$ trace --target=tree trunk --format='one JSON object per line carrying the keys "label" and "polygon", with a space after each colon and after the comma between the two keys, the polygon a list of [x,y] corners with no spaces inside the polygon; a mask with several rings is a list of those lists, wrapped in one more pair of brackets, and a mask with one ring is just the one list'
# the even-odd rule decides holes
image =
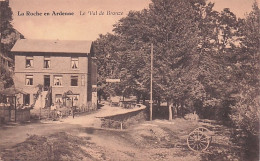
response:
{"label": "tree trunk", "polygon": [[141,95],[138,91],[137,93],[137,97],[136,95],[137,99],[137,104],[139,104],[141,96]]}
{"label": "tree trunk", "polygon": [[172,107],[173,106],[169,105],[169,121],[172,121]]}
{"label": "tree trunk", "polygon": [[184,103],[182,101],[180,108],[181,116],[184,117]]}
{"label": "tree trunk", "polygon": [[176,103],[176,113],[177,117],[178,117],[180,113],[179,108],[179,103]]}
{"label": "tree trunk", "polygon": [[172,107],[173,105],[172,101],[167,100],[167,105],[169,109],[169,121],[172,121]]}
{"label": "tree trunk", "polygon": [[158,106],[160,109],[161,100],[160,96],[159,98],[158,96]]}
{"label": "tree trunk", "polygon": [[145,104],[145,99],[146,99],[144,95],[142,95],[143,103],[144,106]]}

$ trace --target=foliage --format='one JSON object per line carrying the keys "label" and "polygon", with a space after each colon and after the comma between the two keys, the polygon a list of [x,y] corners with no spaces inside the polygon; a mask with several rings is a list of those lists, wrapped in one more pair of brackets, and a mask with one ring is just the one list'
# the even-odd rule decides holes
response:
{"label": "foliage", "polygon": [[0,9],[1,13],[0,11],[1,16],[0,17],[2,18],[0,24],[0,32],[1,34],[0,39],[1,47],[0,51],[5,54],[9,52],[15,43],[17,39],[22,38],[24,38],[18,31],[14,29],[11,23],[12,19],[12,14],[13,14],[8,1],[2,1],[4,2],[0,2],[1,3],[0,7],[1,7]]}
{"label": "foliage", "polygon": [[[256,2],[253,7],[253,11],[244,19],[239,19],[227,7],[220,12],[213,10],[214,4],[203,0],[153,0],[149,7],[140,11],[132,11],[125,17],[121,19],[118,23],[114,25],[114,34],[101,35],[96,42],[100,48],[97,54],[100,67],[99,75],[103,85],[100,89],[115,91],[115,94],[133,94],[139,97],[145,97],[149,96],[150,77],[150,56],[151,42],[154,46],[153,97],[159,102],[165,100],[174,104],[178,114],[184,115],[185,111],[190,112],[197,111],[198,115],[203,118],[218,119],[222,121],[231,121],[253,134],[259,130],[259,89],[259,44],[260,37],[259,36],[259,9]],[[104,78],[121,78],[121,84],[104,85]]]}
{"label": "foliage", "polygon": [[[11,24],[12,18],[12,12],[10,7],[9,6],[9,2],[7,1],[2,1],[0,7],[0,14],[1,19],[0,24],[0,55],[8,56],[9,57],[13,57],[10,55],[8,55],[9,52],[16,41],[18,39],[23,37],[22,35],[15,30]],[[1,63],[1,67],[0,85],[0,89],[11,87],[13,85],[12,74],[11,70],[9,69]]]}
{"label": "foliage", "polygon": [[[112,48],[117,50],[112,50],[110,54],[111,56],[109,61],[112,66],[116,64],[111,60],[116,54],[117,68],[113,71],[116,73],[120,73],[117,77],[121,78],[122,82],[120,85],[123,92],[147,95],[150,83],[150,44],[154,42],[154,51],[155,55],[154,68],[154,73],[155,77],[154,81],[155,97],[162,97],[167,98],[171,96],[173,91],[168,85],[177,80],[176,75],[184,71],[180,68],[186,67],[189,63],[191,54],[190,53],[195,50],[197,43],[197,39],[190,39],[190,37],[197,37],[197,28],[193,14],[192,6],[188,3],[184,3],[181,1],[172,2],[174,1],[153,1],[149,10],[137,11],[130,12],[127,17],[123,18],[116,24],[114,29],[116,38],[120,39],[120,43],[117,42],[105,37],[111,37],[111,35],[101,36],[97,43],[98,44],[107,40],[106,52],[107,51]],[[100,62],[104,60],[103,57],[108,54],[103,51]],[[117,44],[117,48],[113,48],[114,44]],[[99,70],[104,72],[104,69]],[[116,76],[112,74],[111,77]],[[103,63],[101,69],[104,66]]]}
{"label": "foliage", "polygon": [[249,13],[245,20],[242,21],[240,25],[241,43],[240,42],[241,47],[239,51],[239,55],[237,57],[236,67],[237,69],[236,77],[239,82],[237,83],[238,89],[238,93],[235,97],[236,103],[232,108],[232,114],[231,116],[236,125],[245,130],[255,135],[259,134],[259,128],[260,108],[259,110],[260,102],[259,103],[260,96],[259,85],[259,81],[260,75],[259,77],[260,68],[259,64],[260,58],[260,51],[259,53],[260,45],[260,34],[259,36],[260,30],[260,10],[256,2],[255,2],[253,6],[253,11]]}
{"label": "foliage", "polygon": [[13,84],[12,73],[8,67],[7,67],[2,64],[0,64],[0,89],[7,88],[11,87]]}
{"label": "foliage", "polygon": [[38,84],[36,87],[38,88],[37,92],[34,96],[33,104],[31,106],[33,109],[34,107],[36,103],[36,102],[40,96],[43,90],[44,86],[42,84]]}

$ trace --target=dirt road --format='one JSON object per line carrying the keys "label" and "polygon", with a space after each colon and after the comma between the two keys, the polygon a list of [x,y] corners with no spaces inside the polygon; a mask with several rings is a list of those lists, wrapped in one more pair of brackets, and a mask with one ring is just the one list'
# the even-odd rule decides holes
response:
{"label": "dirt road", "polygon": [[106,129],[100,128],[101,122],[97,117],[99,116],[124,110],[116,107],[103,106],[102,109],[90,114],[73,118],[62,119],[62,121],[47,121],[40,123],[35,123],[12,127],[7,127],[0,129],[0,160],[32,160],[93,160],[138,160],[143,161],[156,160],[183,161],[181,160],[189,161],[208,160],[213,154],[216,160],[228,160],[228,156],[235,160],[235,154],[231,156],[223,152],[229,150],[227,147],[232,145],[227,135],[221,136],[221,143],[213,144],[206,153],[196,153],[189,150],[186,144],[186,139],[189,133],[195,128],[199,126],[197,122],[180,119],[176,119],[170,122],[166,120],[157,120],[144,122],[131,127],[125,130]]}
{"label": "dirt road", "polygon": [[119,107],[111,107],[107,105],[106,105],[102,107],[102,108],[92,112],[92,113],[74,117],[73,119],[70,115],[70,117],[64,118],[58,121],[47,121],[43,120],[39,122],[15,125],[9,125],[1,127],[0,128],[0,150],[4,148],[8,148],[12,146],[21,142],[25,141],[28,136],[35,135],[48,135],[53,134],[57,132],[69,132],[74,130],[77,129],[85,127],[91,127],[100,128],[101,123],[99,118],[96,118],[105,115],[116,113],[123,111],[128,111],[125,109],[123,109]]}

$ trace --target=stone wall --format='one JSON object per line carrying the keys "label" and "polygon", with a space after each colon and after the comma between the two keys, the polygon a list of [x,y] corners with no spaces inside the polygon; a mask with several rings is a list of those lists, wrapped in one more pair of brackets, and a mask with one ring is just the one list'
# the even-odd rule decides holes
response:
{"label": "stone wall", "polygon": [[131,126],[132,125],[136,124],[143,121],[147,120],[147,114],[146,109],[141,109],[139,110],[138,110],[122,114],[112,115],[114,116],[109,116],[101,118],[102,122],[101,127],[107,128],[124,129],[125,129]]}

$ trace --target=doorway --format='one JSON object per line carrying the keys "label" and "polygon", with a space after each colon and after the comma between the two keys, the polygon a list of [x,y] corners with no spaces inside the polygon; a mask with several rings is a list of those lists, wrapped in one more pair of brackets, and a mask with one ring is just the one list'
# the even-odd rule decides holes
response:
{"label": "doorway", "polygon": [[44,91],[48,91],[50,86],[50,75],[44,75]]}
{"label": "doorway", "polygon": [[25,106],[29,106],[30,104],[30,94],[25,94],[23,95],[24,101],[25,102],[23,102]]}

